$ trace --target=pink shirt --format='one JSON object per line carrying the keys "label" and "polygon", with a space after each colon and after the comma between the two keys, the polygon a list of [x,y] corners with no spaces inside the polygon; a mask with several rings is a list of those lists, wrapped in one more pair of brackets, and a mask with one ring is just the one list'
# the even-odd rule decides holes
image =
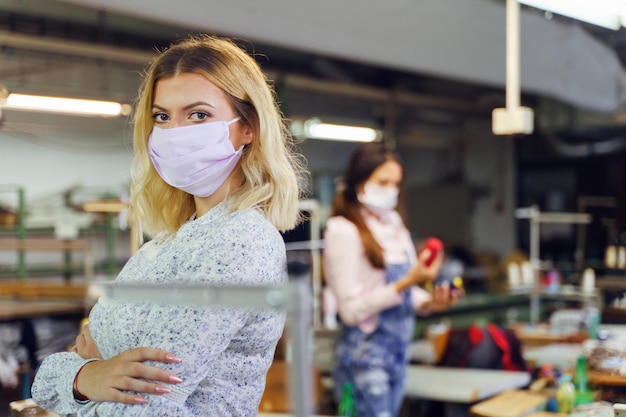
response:
{"label": "pink shirt", "polygon": [[[341,216],[328,218],[324,235],[323,265],[326,282],[336,301],[337,311],[343,323],[352,326],[357,325],[364,333],[371,333],[377,328],[380,311],[399,305],[403,300],[393,284],[386,284],[385,269],[376,269],[368,262],[356,225]],[[416,262],[415,248],[410,236],[398,213],[394,211],[380,218],[365,212],[363,214],[367,225],[380,245],[382,246],[387,264],[401,264],[408,261],[412,264]],[[417,311],[424,302],[430,300],[430,294],[415,286],[410,289],[413,306]],[[326,308],[333,308],[327,304]]]}

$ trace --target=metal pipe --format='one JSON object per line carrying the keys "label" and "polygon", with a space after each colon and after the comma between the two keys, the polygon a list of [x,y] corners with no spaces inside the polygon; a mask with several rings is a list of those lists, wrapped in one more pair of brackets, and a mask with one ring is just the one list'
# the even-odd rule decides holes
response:
{"label": "metal pipe", "polygon": [[540,258],[540,251],[539,247],[540,243],[540,223],[539,219],[540,213],[537,206],[532,206],[530,209],[530,260],[533,270],[533,284],[531,298],[531,303],[530,320],[532,324],[537,324],[540,320],[540,299],[539,294],[540,290],[539,286],[540,280],[539,278],[541,265]]}
{"label": "metal pipe", "polygon": [[507,0],[506,7],[506,109],[517,109],[520,105],[520,16],[520,6],[517,0]]}
{"label": "metal pipe", "polygon": [[[17,188],[18,198],[17,223],[17,235],[18,239],[26,239],[26,233],[25,218],[26,214],[25,203],[25,193],[23,188],[19,187]],[[25,250],[18,250],[18,275],[21,280],[26,279],[27,275],[25,252]]]}

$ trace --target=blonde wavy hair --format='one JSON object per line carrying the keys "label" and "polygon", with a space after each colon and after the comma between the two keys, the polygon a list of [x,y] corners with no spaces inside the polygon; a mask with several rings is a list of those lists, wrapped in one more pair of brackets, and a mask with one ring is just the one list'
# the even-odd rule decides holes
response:
{"label": "blonde wavy hair", "polygon": [[253,140],[244,150],[239,165],[241,183],[231,188],[227,196],[230,210],[235,211],[259,207],[277,230],[284,231],[294,228],[300,220],[298,201],[305,172],[302,156],[293,151],[292,140],[276,100],[276,94],[255,59],[229,39],[206,35],[191,37],[173,44],[154,59],[146,73],[139,91],[134,118],[134,153],[130,205],[132,221],[139,234],[147,233],[152,235],[164,231],[173,233],[195,213],[194,197],[165,183],[152,165],[148,152],[147,143],[154,124],[152,113],[155,85],[159,80],[185,73],[199,74],[223,90],[243,123],[249,125],[253,132]]}

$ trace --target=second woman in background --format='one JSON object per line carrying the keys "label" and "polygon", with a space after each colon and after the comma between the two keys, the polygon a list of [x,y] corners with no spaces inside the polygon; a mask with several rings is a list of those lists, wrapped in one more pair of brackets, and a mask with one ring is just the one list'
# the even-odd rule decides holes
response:
{"label": "second woman in background", "polygon": [[[337,302],[342,334],[337,345],[333,375],[335,396],[338,402],[346,381],[353,385],[358,417],[393,416],[398,415],[404,395],[405,371],[408,360],[408,346],[413,336],[416,310],[444,309],[456,301],[445,287],[436,288],[432,295],[415,285],[434,279],[441,265],[442,255],[438,256],[430,266],[426,267],[424,262],[418,262],[414,244],[396,208],[399,193],[404,177],[404,170],[397,156],[383,142],[360,144],[352,153],[333,207],[333,216],[327,222],[324,238],[324,271],[327,284]],[[424,260],[430,255],[425,252],[419,259]]]}

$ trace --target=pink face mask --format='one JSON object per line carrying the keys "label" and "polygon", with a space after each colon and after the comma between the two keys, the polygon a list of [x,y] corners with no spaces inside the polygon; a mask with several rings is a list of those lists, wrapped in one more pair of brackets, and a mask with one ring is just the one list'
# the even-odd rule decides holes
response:
{"label": "pink face mask", "polygon": [[239,120],[238,117],[230,121],[213,122],[168,129],[162,129],[155,126],[149,138],[148,145],[149,154],[155,168],[164,181],[170,185],[198,197],[207,197],[211,195],[221,186],[232,171],[240,159],[243,146],[239,149],[235,150],[229,138],[229,125]]}

